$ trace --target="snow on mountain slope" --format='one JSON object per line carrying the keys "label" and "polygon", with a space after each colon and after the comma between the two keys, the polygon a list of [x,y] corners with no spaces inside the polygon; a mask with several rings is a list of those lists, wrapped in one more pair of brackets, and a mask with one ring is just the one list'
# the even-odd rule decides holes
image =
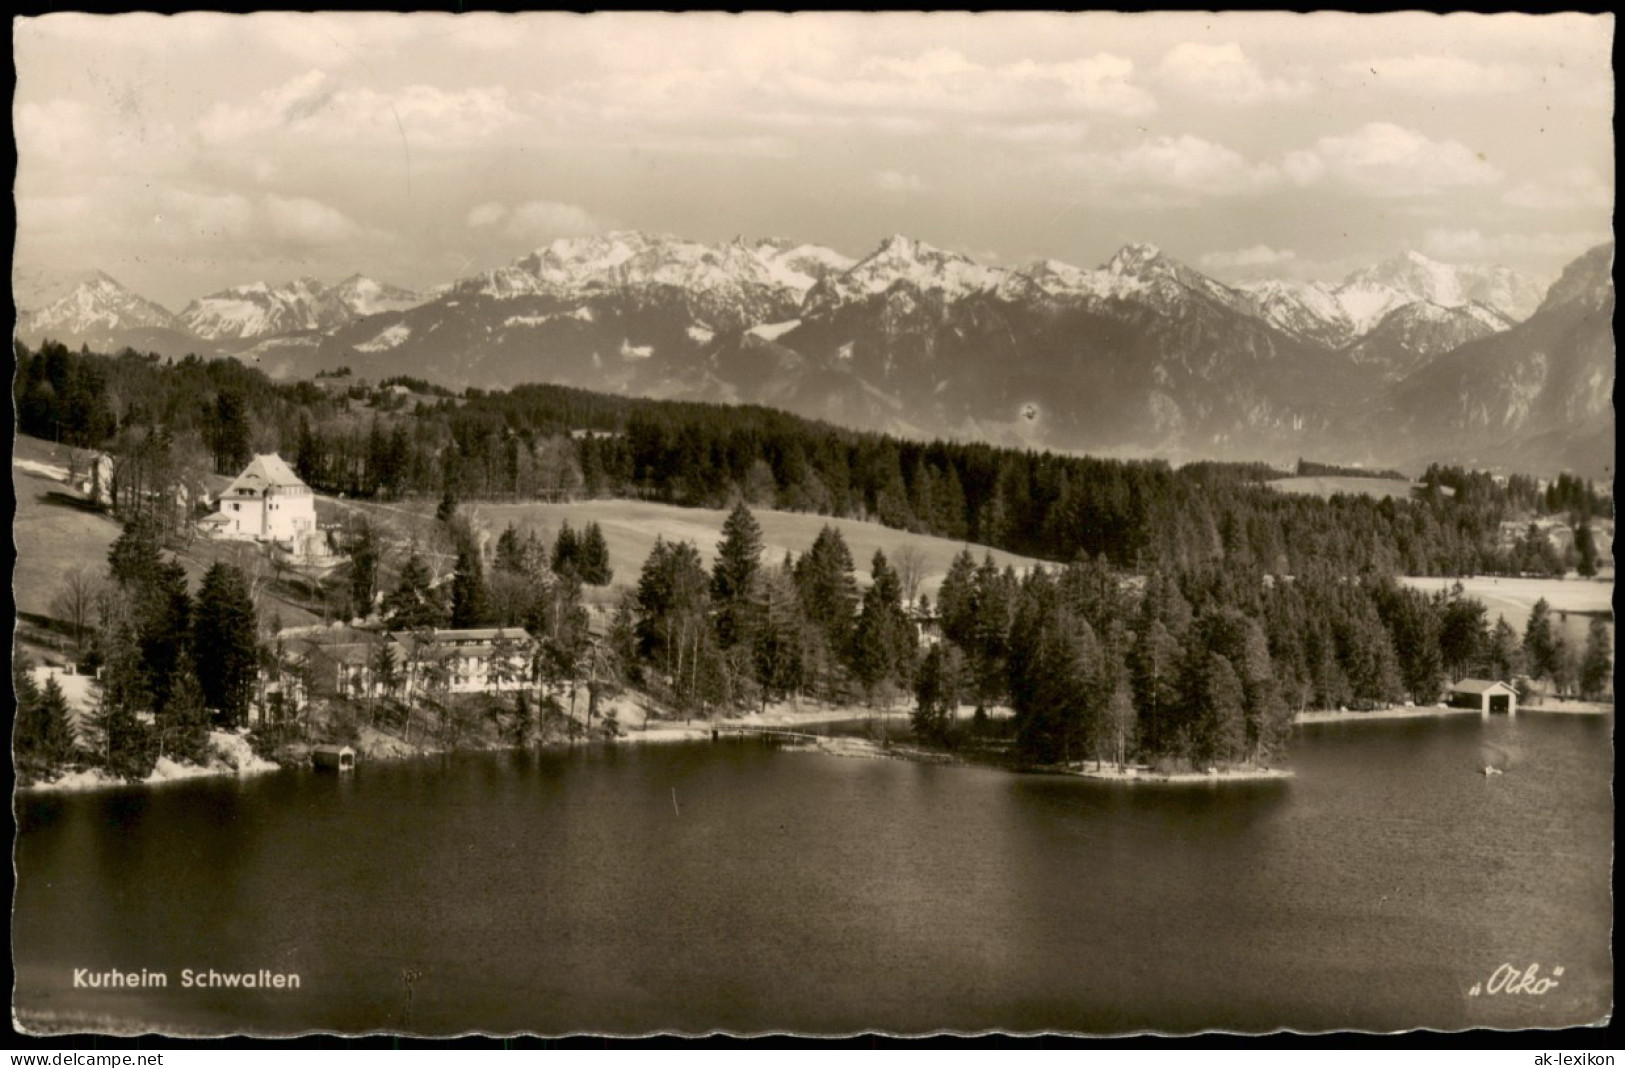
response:
{"label": "snow on mountain slope", "polygon": [[176,329],[179,325],[174,315],[155,303],[132,292],[104,273],[96,271],[76,284],[70,291],[38,310],[23,316],[18,327],[19,333],[28,336],[81,337],[106,332],[150,328]]}
{"label": "snow on mountain slope", "polygon": [[306,277],[274,286],[261,281],[231,287],[193,301],[180,315],[181,322],[197,336],[211,339],[234,338],[245,339],[305,330],[326,330],[342,325],[354,318],[353,313],[335,294],[313,278]]}
{"label": "snow on mountain slope", "polygon": [[[698,292],[717,294],[756,288],[786,291],[800,297],[825,274],[848,267],[852,261],[831,249],[779,240],[748,242],[741,237],[718,245],[631,230],[587,237],[562,239],[515,261],[511,268],[534,278],[535,292],[557,295],[575,295],[595,289],[671,286]],[[509,278],[507,287],[515,294],[522,292],[522,284]]]}
{"label": "snow on mountain slope", "polygon": [[1336,348],[1346,345],[1355,335],[1354,323],[1332,288],[1322,283],[1285,280],[1266,280],[1238,285],[1237,289],[1252,299],[1262,318],[1284,332]]}
{"label": "snow on mountain slope", "polygon": [[1360,335],[1375,326],[1386,314],[1406,304],[1423,301],[1446,307],[1461,307],[1477,300],[1517,322],[1526,318],[1538,307],[1543,291],[1537,282],[1508,268],[1444,264],[1415,252],[1407,252],[1351,274],[1333,291]]}
{"label": "snow on mountain slope", "polygon": [[180,321],[197,336],[212,339],[253,339],[291,332],[332,330],[367,316],[409,309],[424,302],[425,296],[357,273],[330,287],[313,278],[305,277],[275,286],[260,281],[231,287],[195,300],[180,314]]}
{"label": "snow on mountain slope", "polygon": [[347,308],[354,317],[361,318],[385,312],[402,311],[431,299],[429,295],[422,294],[356,273],[343,280],[330,290],[331,296]]}
{"label": "snow on mountain slope", "polygon": [[926,294],[932,294],[946,300],[957,300],[974,293],[996,289],[1011,273],[1005,269],[982,265],[965,255],[940,249],[902,235],[893,235],[882,242],[878,249],[841,274],[825,276],[807,295],[808,309],[847,303],[885,292],[900,283]]}
{"label": "snow on mountain slope", "polygon": [[1375,326],[1348,349],[1349,357],[1359,364],[1373,366],[1388,382],[1404,377],[1430,358],[1469,342],[1507,329],[1513,325],[1511,320],[1496,310],[1475,302],[1458,307],[1449,307],[1427,301],[1415,301],[1392,310]]}

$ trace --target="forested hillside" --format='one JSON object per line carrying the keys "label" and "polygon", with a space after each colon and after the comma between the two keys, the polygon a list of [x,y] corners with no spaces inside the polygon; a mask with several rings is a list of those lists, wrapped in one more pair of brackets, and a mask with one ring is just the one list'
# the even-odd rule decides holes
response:
{"label": "forested hillside", "polygon": [[1261,465],[1191,464],[1175,470],[1164,462],[1104,460],[945,441],[919,442],[844,430],[759,407],[648,401],[543,385],[455,396],[407,379],[365,384],[345,375],[282,385],[234,362],[75,353],[47,343],[37,354],[19,345],[15,392],[21,431],[48,439],[152,458],[152,467],[235,473],[255,451],[279,451],[315,489],[351,497],[388,499],[449,493],[458,500],[633,496],[672,503],[723,507],[740,498],[754,505],[862,519],[1063,562],[1088,553],[1121,568],[1242,566],[1268,573],[1561,573],[1568,561],[1537,543],[1505,544],[1502,521],[1558,513],[1580,526],[1593,515],[1612,515],[1612,501],[1570,476],[1541,489],[1532,477],[1497,478],[1457,468],[1430,467],[1415,500],[1400,502],[1339,495],[1327,500],[1270,493],[1262,483],[1277,473]]}

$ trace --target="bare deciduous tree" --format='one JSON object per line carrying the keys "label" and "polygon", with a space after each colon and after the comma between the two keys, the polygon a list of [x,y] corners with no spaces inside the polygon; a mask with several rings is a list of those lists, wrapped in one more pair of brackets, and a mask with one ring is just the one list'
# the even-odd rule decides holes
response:
{"label": "bare deciduous tree", "polygon": [[64,576],[63,583],[51,604],[52,614],[70,626],[78,650],[82,652],[85,640],[96,615],[98,599],[103,583],[101,575],[92,567],[81,566],[70,571]]}
{"label": "bare deciduous tree", "polygon": [[916,545],[906,545],[898,548],[892,558],[906,606],[911,605],[916,601],[919,588],[924,578],[926,567],[925,555]]}

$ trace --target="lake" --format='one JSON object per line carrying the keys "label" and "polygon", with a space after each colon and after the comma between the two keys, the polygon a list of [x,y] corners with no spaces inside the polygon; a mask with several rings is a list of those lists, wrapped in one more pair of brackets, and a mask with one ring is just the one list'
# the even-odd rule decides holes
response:
{"label": "lake", "polygon": [[[1612,717],[1528,716],[1323,724],[1298,729],[1288,782],[1188,787],[1136,786],[780,750],[752,741],[464,755],[367,765],[344,777],[301,771],[79,794],[19,794],[13,934],[17,1013],[34,1025],[204,1033],[403,1030],[422,1033],[1059,1031],[1100,1033],[1573,1026],[1611,1013]],[[299,989],[183,989],[182,971],[298,975]],[[75,989],[75,969],[163,974],[167,988]],[[1479,775],[1489,753],[1510,761],[1504,776]]]}

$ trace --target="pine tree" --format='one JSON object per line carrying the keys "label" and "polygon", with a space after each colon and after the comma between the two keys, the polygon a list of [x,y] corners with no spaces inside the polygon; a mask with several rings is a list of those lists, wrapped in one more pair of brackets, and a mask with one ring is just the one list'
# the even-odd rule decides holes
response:
{"label": "pine tree", "polygon": [[976,564],[968,548],[963,548],[953,559],[938,592],[937,607],[941,627],[944,637],[966,650],[973,644],[976,609]]}
{"label": "pine tree", "polygon": [[1594,618],[1589,622],[1587,640],[1579,667],[1579,686],[1582,699],[1593,701],[1601,699],[1606,693],[1610,683],[1613,665],[1608,624],[1600,618]]}
{"label": "pine tree", "polygon": [[1542,597],[1533,606],[1527,622],[1522,645],[1527,673],[1534,677],[1554,677],[1558,666],[1556,637],[1551,620],[1549,603]]}
{"label": "pine tree", "polygon": [[852,649],[854,673],[872,697],[878,692],[885,693],[895,681],[913,679],[916,632],[902,605],[900,580],[882,551],[877,549],[871,563],[871,585],[865,594],[857,621]]}
{"label": "pine tree", "polygon": [[555,540],[550,559],[550,567],[555,574],[575,576],[580,579],[580,545],[576,534],[566,519],[562,524]]}
{"label": "pine tree", "polygon": [[201,706],[214,710],[216,724],[229,729],[247,725],[248,710],[258,671],[258,621],[244,575],[236,566],[219,561],[208,569],[199,588],[193,646]]}
{"label": "pine tree", "polygon": [[1577,572],[1581,577],[1590,578],[1596,576],[1598,568],[1598,555],[1595,537],[1589,523],[1583,521],[1574,532],[1574,546],[1577,557]]}
{"label": "pine tree", "polygon": [[1499,617],[1490,635],[1486,657],[1492,678],[1508,683],[1523,670],[1523,654],[1515,630],[1503,617]]}
{"label": "pine tree", "polygon": [[448,482],[436,511],[436,520],[443,523],[450,523],[456,515],[458,506],[457,498]]}
{"label": "pine tree", "polygon": [[191,618],[192,610],[184,568],[172,559],[159,565],[156,574],[149,582],[135,590],[133,600],[138,639],[148,689],[151,694],[154,711],[162,709],[167,700],[182,657],[192,638]]}
{"label": "pine tree", "polygon": [[425,563],[415,553],[409,557],[400,574],[396,586],[385,598],[382,609],[391,629],[415,631],[445,626],[446,610],[437,591],[431,588],[431,576]]}
{"label": "pine tree", "polygon": [[934,644],[922,660],[915,682],[916,709],[910,717],[915,734],[925,740],[940,743],[949,740],[958,706],[963,668],[963,655],[949,643]]}
{"label": "pine tree", "polygon": [[49,678],[42,690],[31,677],[31,663],[26,656],[18,655],[13,662],[13,681],[16,704],[13,743],[19,771],[25,771],[35,779],[49,779],[74,757],[76,741],[65,696],[55,677]]}
{"label": "pine tree", "polygon": [[1139,631],[1129,659],[1129,677],[1140,719],[1139,730],[1142,745],[1150,752],[1162,752],[1170,748],[1180,712],[1179,667],[1184,658],[1184,650],[1159,619],[1153,618]]}
{"label": "pine tree", "polygon": [[740,501],[724,523],[711,578],[711,599],[717,610],[717,635],[723,649],[732,648],[735,644],[752,642],[758,623],[755,599],[757,594],[756,585],[761,571],[762,533],[759,525],[745,504]]}
{"label": "pine tree", "polygon": [[827,525],[822,528],[809,549],[796,563],[796,582],[807,617],[820,629],[831,651],[842,652],[849,647],[858,599],[852,557],[844,539],[837,528]]}
{"label": "pine tree", "polygon": [[585,584],[595,586],[608,586],[613,580],[613,571],[611,567],[608,546],[600,525],[595,521],[588,524],[580,539],[579,548],[581,578]]}
{"label": "pine tree", "polygon": [[801,691],[808,682],[808,656],[807,641],[809,626],[802,612],[789,561],[779,567],[765,570],[758,583],[762,598],[760,626],[756,635],[754,654],[756,677],[765,703],[787,697]]}
{"label": "pine tree", "polygon": [[170,759],[201,765],[207,762],[209,754],[208,724],[209,719],[199,675],[189,663],[184,663],[171,689],[171,696],[164,708],[155,718],[155,730],[159,754]]}
{"label": "pine tree", "polygon": [[109,550],[109,575],[112,580],[129,591],[150,582],[157,573],[161,562],[161,546],[159,529],[155,521],[144,515],[138,515],[125,523],[122,531]]}
{"label": "pine tree", "polygon": [[483,565],[477,542],[470,531],[459,529],[456,539],[457,548],[451,595],[451,624],[453,628],[469,628],[483,626],[488,620],[487,604]]}
{"label": "pine tree", "polygon": [[504,572],[518,574],[523,572],[522,542],[514,525],[510,522],[498,537],[495,550],[494,569],[500,573]]}
{"label": "pine tree", "polygon": [[371,523],[363,520],[357,527],[348,545],[348,551],[351,563],[349,584],[352,613],[358,617],[366,617],[371,614],[377,591],[377,575],[379,559],[379,547]]}
{"label": "pine tree", "polygon": [[252,456],[251,431],[246,399],[240,391],[226,390],[217,394],[214,416],[213,447],[216,474],[236,474],[247,465]]}

